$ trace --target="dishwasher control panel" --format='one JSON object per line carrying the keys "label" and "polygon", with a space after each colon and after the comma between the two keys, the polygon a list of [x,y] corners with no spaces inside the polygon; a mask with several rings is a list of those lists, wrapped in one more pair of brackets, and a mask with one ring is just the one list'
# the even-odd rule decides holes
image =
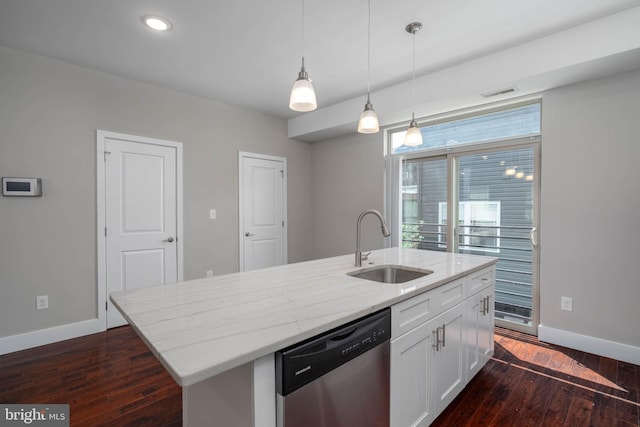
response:
{"label": "dishwasher control panel", "polygon": [[367,351],[391,339],[391,312],[388,308],[339,327],[320,335],[276,352],[276,386],[278,394],[285,395],[303,386],[324,374],[353,359]]}
{"label": "dishwasher control panel", "polygon": [[380,340],[384,341],[389,339],[389,328],[379,327],[381,328],[371,331],[370,335],[360,338],[360,340],[351,344],[346,344],[341,350],[341,357],[348,357],[351,353],[356,352],[360,355],[362,349],[366,350],[367,349],[375,346]]}

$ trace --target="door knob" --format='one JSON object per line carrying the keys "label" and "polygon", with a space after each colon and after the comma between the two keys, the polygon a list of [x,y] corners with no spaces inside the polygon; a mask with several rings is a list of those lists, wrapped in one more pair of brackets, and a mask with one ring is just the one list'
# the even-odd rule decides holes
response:
{"label": "door knob", "polygon": [[253,236],[255,235],[254,233],[246,232],[245,235],[247,237]]}
{"label": "door knob", "polygon": [[170,243],[174,241],[174,238],[173,237],[169,237],[168,239],[163,240],[163,242],[168,242]]}

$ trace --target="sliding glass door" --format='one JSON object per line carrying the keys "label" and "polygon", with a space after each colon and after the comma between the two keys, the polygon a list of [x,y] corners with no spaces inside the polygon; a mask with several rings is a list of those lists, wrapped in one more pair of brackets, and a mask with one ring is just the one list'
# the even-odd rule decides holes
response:
{"label": "sliding glass door", "polygon": [[496,322],[506,327],[536,334],[538,321],[537,292],[538,271],[537,238],[539,163],[539,143],[497,147],[490,150],[463,151],[439,157],[416,159],[404,162],[402,190],[403,214],[403,246],[424,249],[490,256],[498,258],[496,284]]}
{"label": "sliding glass door", "polygon": [[457,219],[455,252],[492,256],[498,258],[496,278],[495,319],[509,327],[535,333],[537,324],[537,249],[536,245],[537,223],[537,171],[536,150],[534,146],[456,156],[454,164],[457,170],[457,183],[455,191],[458,206]]}

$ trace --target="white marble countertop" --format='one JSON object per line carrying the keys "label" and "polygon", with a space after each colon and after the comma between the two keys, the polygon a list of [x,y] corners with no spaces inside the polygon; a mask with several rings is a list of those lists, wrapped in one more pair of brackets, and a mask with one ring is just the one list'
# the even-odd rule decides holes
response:
{"label": "white marble countertop", "polygon": [[354,267],[354,254],[246,272],[230,274],[110,294],[112,301],[154,353],[179,385],[187,386],[203,380],[401,301],[494,263],[496,258],[399,248],[375,250],[363,264],[363,268],[386,264],[402,265],[428,269],[435,273],[401,284],[385,284],[352,277],[345,274],[360,269]]}

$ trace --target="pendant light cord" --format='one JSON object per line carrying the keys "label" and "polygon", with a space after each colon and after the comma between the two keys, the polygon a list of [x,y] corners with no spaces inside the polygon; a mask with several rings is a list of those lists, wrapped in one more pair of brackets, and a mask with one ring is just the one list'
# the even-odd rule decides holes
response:
{"label": "pendant light cord", "polygon": [[301,49],[302,67],[304,67],[304,21],[305,13],[304,8],[305,10],[305,4],[304,0],[302,0],[301,15]]}
{"label": "pendant light cord", "polygon": [[370,41],[371,37],[371,0],[368,0],[368,48],[367,57],[368,55],[367,64],[367,103],[371,102],[370,101],[370,56],[371,50],[370,45],[371,45]]}
{"label": "pendant light cord", "polygon": [[414,117],[415,111],[415,65],[416,61],[415,46],[415,36],[416,30],[415,27],[412,31],[413,37],[413,56],[412,77],[412,122],[415,121],[415,115]]}

